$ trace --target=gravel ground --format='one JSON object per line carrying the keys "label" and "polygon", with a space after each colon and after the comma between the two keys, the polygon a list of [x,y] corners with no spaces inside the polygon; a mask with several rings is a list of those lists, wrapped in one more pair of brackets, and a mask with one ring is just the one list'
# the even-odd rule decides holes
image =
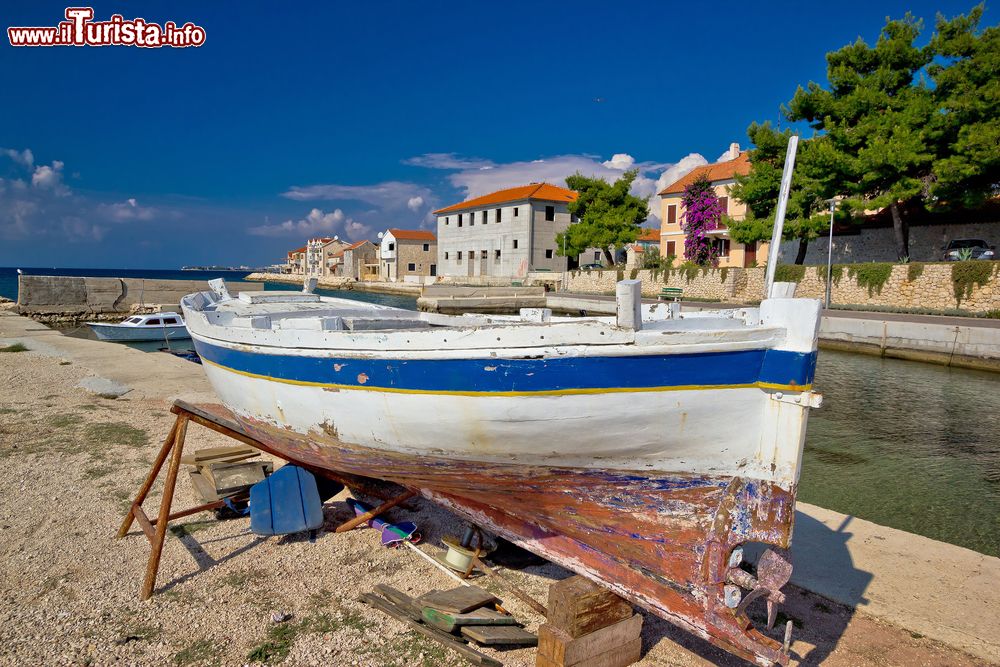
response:
{"label": "gravel ground", "polygon": [[[250,534],[248,519],[218,521],[208,513],[180,519],[169,531],[154,597],[145,603],[138,599],[149,546],[136,527],[124,540],[114,539],[119,524],[173,420],[166,400],[145,394],[108,400],[75,387],[90,371],[75,362],[30,352],[0,353],[0,478],[0,665],[237,665],[259,663],[294,665],[462,665],[462,658],[355,600],[382,582],[414,595],[451,585],[450,580],[409,550],[383,548],[374,530],[360,529],[344,534],[332,534],[332,527],[352,515],[341,494],[325,504],[326,528],[314,543],[302,537],[262,538]],[[794,588],[784,611],[797,624],[794,650],[806,664],[852,665],[981,665],[963,654]],[[644,665],[741,665],[738,661],[647,614],[644,629]],[[440,554],[442,536],[461,533],[464,523],[420,498],[390,512],[389,519],[416,521],[424,534],[423,550]],[[544,602],[548,584],[570,574],[553,564],[507,572],[533,597]],[[492,581],[480,581],[533,631],[544,620]],[[186,449],[232,444],[226,439],[192,423]],[[534,665],[534,650],[484,651],[511,666]],[[198,503],[183,472],[175,496],[175,509]],[[160,499],[154,493],[146,503],[152,515]],[[274,613],[292,614],[288,622],[273,623]]]}

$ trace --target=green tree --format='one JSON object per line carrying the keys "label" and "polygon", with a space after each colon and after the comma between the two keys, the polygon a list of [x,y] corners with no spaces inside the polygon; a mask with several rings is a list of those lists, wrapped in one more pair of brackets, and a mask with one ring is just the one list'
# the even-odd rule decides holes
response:
{"label": "green tree", "polygon": [[577,173],[566,179],[567,186],[578,193],[577,199],[568,205],[569,212],[577,217],[578,222],[570,225],[566,231],[556,235],[557,254],[575,257],[590,248],[601,248],[609,264],[615,263],[611,248],[620,248],[636,240],[640,232],[640,226],[648,218],[648,206],[646,201],[629,193],[631,185],[638,173],[637,169],[625,172],[613,185],[602,179],[587,177]]}
{"label": "green tree", "polygon": [[935,114],[934,92],[918,74],[931,62],[933,52],[929,46],[920,47],[915,44],[923,24],[908,13],[902,20],[887,20],[875,45],[871,47],[861,39],[827,55],[828,89],[812,81],[806,88],[799,87],[784,112],[790,121],[806,121],[823,135],[815,157],[831,170],[830,177],[851,206],[859,210],[889,208],[893,220],[898,258],[908,257],[908,225],[903,216],[903,206],[929,196],[938,130],[932,120]]}
{"label": "green tree", "polygon": [[929,44],[937,59],[927,69],[933,84],[937,111],[933,118],[939,144],[938,156],[933,166],[934,179],[930,191],[939,206],[962,205],[973,208],[996,194],[1000,180],[1000,28],[992,26],[980,31],[979,27],[984,5],[978,5],[967,15],[948,20],[938,14],[935,34]]}
{"label": "green tree", "polygon": [[[751,170],[746,176],[738,176],[730,194],[747,205],[747,215],[742,221],[726,220],[731,240],[745,244],[770,241],[786,152],[791,130],[777,131],[767,121],[763,124],[753,123],[746,132],[755,148],[749,151]],[[804,263],[809,241],[829,229],[828,200],[832,195],[834,185],[822,162],[817,163],[822,137],[800,142],[798,150],[783,230],[783,239],[799,241],[795,264]]]}

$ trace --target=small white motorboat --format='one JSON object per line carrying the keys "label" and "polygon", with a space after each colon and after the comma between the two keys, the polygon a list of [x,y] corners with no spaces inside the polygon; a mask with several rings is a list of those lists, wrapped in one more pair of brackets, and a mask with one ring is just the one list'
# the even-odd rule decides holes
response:
{"label": "small white motorboat", "polygon": [[119,323],[109,323],[89,322],[85,323],[94,332],[98,339],[106,341],[129,342],[174,340],[191,338],[181,314],[174,312],[162,312],[143,315],[135,315]]}

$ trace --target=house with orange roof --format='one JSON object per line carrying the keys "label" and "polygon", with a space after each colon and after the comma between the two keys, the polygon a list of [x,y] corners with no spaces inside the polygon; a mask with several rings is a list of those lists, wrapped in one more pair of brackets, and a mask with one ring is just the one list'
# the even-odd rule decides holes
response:
{"label": "house with orange roof", "polygon": [[371,241],[363,240],[346,246],[333,255],[331,267],[331,275],[350,278],[356,281],[363,280],[378,280],[378,249]]}
{"label": "house with orange roof", "polygon": [[319,237],[309,239],[306,245],[304,269],[304,275],[308,277],[324,278],[333,275],[332,269],[335,264],[334,256],[342,249],[348,245],[337,236],[332,237]]}
{"label": "house with orange roof", "polygon": [[380,274],[381,280],[391,282],[432,282],[434,277],[438,275],[437,248],[437,240],[432,232],[424,230],[413,230],[393,228],[379,234],[380,240],[379,250]]}
{"label": "house with orange roof", "polygon": [[288,252],[286,266],[284,272],[293,275],[304,275],[306,245],[297,249]]}
{"label": "house with orange roof", "polygon": [[566,207],[578,197],[575,191],[547,183],[532,183],[527,185],[509,188],[463,201],[437,210],[438,265],[439,275],[470,277],[476,276],[525,277],[529,271],[547,271],[560,272],[577,266],[576,258],[568,259],[557,255],[556,234],[565,230],[574,220]]}
{"label": "house with orange roof", "polygon": [[626,253],[626,268],[641,268],[646,253],[655,253],[659,254],[660,240],[660,230],[651,228],[642,228],[635,242],[627,245],[625,249]]}
{"label": "house with orange roof", "polygon": [[[722,161],[696,168],[659,192],[661,208],[660,253],[663,257],[675,256],[674,265],[684,262],[684,247],[686,235],[681,227],[685,213],[681,200],[686,187],[702,176],[707,177],[719,198],[724,214],[734,220],[742,220],[746,214],[746,204],[729,196],[736,177],[749,173],[751,167],[747,151],[740,151],[739,144],[733,143]],[[765,242],[744,245],[730,240],[728,229],[724,225],[710,233],[718,250],[720,267],[749,267],[766,260],[769,245]]]}

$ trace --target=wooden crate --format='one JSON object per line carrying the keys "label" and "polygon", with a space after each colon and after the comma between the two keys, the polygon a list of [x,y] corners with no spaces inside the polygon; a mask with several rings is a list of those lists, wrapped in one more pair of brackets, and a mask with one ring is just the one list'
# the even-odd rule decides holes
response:
{"label": "wooden crate", "polygon": [[538,655],[535,667],[623,667],[631,664],[639,659],[641,654],[641,642],[642,616],[636,614],[629,618],[582,636],[574,638],[548,623],[541,625],[538,632]]}
{"label": "wooden crate", "polygon": [[633,610],[630,604],[609,590],[579,575],[575,575],[550,585],[549,590],[547,623],[573,638],[581,636],[616,623],[632,616]]}

